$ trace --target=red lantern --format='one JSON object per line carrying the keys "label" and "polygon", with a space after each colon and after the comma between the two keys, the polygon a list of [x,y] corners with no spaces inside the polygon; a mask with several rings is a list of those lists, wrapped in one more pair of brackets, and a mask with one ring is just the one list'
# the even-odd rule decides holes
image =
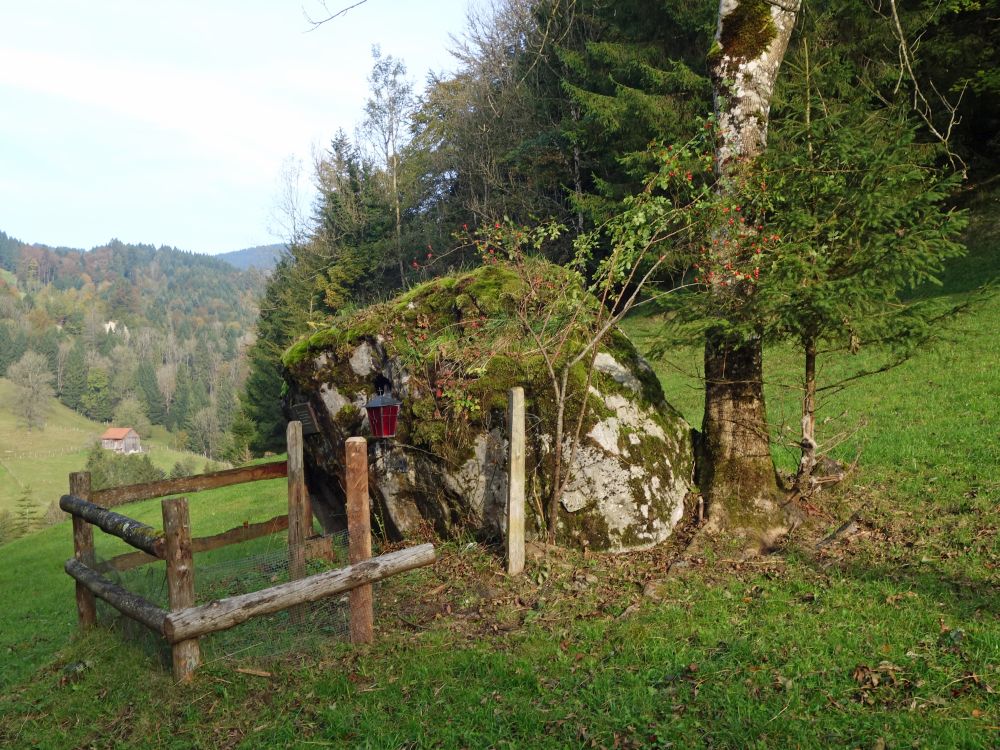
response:
{"label": "red lantern", "polygon": [[380,394],[368,401],[365,406],[373,438],[391,438],[395,436],[399,411],[402,402],[395,399],[390,395]]}

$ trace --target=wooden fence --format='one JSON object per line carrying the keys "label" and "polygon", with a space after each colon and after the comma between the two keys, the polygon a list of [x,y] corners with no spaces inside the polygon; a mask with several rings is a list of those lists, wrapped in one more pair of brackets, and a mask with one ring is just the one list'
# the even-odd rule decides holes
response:
{"label": "wooden fence", "polygon": [[[329,554],[329,540],[311,536],[312,518],[304,476],[301,423],[292,421],[288,427],[288,461],[91,492],[89,472],[70,474],[70,493],[61,498],[60,507],[73,516],[74,557],[65,563],[65,571],[76,580],[76,602],[80,627],[86,631],[96,624],[96,596],[165,638],[171,646],[174,678],[179,682],[189,682],[200,663],[199,637],[232,627],[253,617],[289,609],[293,620],[301,619],[301,605],[349,591],[351,641],[371,642],[373,618],[371,582],[435,562],[434,545],[426,544],[371,558],[370,508],[368,490],[367,442],[362,438],[350,438],[346,445],[349,566],[305,577],[305,559]],[[187,498],[162,499],[162,532],[110,509],[129,502],[281,477],[288,477],[288,514],[207,537],[192,539]],[[254,592],[195,606],[194,585],[194,554],[288,529],[289,581]],[[110,569],[122,571],[159,560],[165,560],[169,611],[121,587],[103,575]],[[93,542],[94,525],[136,548],[136,552],[119,555],[98,567]]]}

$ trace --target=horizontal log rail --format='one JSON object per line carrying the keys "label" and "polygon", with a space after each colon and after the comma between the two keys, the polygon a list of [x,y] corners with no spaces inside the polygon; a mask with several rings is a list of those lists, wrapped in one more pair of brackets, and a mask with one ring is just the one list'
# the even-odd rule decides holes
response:
{"label": "horizontal log rail", "polygon": [[167,480],[109,488],[91,492],[91,501],[106,508],[110,508],[137,501],[177,494],[181,494],[245,483],[287,477],[287,461],[280,461]]}
{"label": "horizontal log rail", "polygon": [[[288,460],[176,479],[91,491],[89,472],[71,473],[69,493],[60,499],[59,508],[73,516],[74,557],[65,563],[65,572],[75,580],[78,617],[83,631],[96,623],[95,597],[101,598],[122,613],[162,635],[171,646],[174,677],[177,682],[189,682],[201,662],[199,637],[233,627],[254,617],[287,610],[293,622],[301,616],[301,605],[345,592],[351,592],[351,640],[355,643],[372,641],[371,583],[435,562],[435,548],[429,543],[370,559],[369,499],[365,440],[348,439],[347,454],[358,460],[348,462],[348,525],[351,538],[348,567],[305,576],[305,559],[322,558],[334,563],[339,558],[328,537],[308,536],[312,529],[312,518],[303,467],[301,423],[292,421],[288,429]],[[194,554],[273,534],[288,528],[288,583],[198,606],[194,601]],[[187,498],[176,495],[280,477],[288,477],[288,514],[192,540]],[[125,570],[164,559],[169,597],[169,611],[129,591],[101,574],[113,570]],[[109,509],[122,504],[161,497],[163,532]],[[97,566],[93,543],[92,524],[138,549]]]}
{"label": "horizontal log rail", "polygon": [[164,634],[165,619],[168,612],[142,597],[128,591],[109,580],[74,558],[69,558],[64,567],[66,572],[95,595],[107,602],[127,616],[141,623],[160,635]]}
{"label": "horizontal log rail", "polygon": [[[288,528],[288,515],[281,515],[262,522],[236,527],[214,535],[192,539],[192,553],[198,553],[210,551],[234,544],[241,543],[280,532]],[[115,556],[101,564],[100,569],[123,572],[161,559],[140,551]]]}
{"label": "horizontal log rail", "polygon": [[164,558],[165,540],[162,532],[138,521],[72,495],[65,495],[61,497],[59,505],[62,510],[84,520],[121,539],[131,545],[158,558]]}
{"label": "horizontal log rail", "polygon": [[428,543],[382,555],[344,568],[316,574],[247,594],[217,600],[206,604],[173,611],[167,615],[164,624],[164,635],[171,644],[233,627],[253,617],[277,612],[299,604],[311,602],[381,580],[386,577],[431,564],[435,561],[434,545]]}

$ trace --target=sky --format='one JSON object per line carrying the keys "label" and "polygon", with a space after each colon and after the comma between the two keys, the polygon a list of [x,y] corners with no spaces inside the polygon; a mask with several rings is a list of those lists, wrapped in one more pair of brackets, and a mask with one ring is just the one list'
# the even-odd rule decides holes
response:
{"label": "sky", "polygon": [[[321,0],[137,0],[47,0],[43,2],[0,2],[0,228],[21,241],[89,249],[115,238],[124,242],[166,245],[209,254],[282,241],[279,205],[283,171],[298,161],[304,165],[303,199],[308,201],[308,164],[315,149],[325,147],[340,127],[350,134],[361,121],[374,45],[404,61],[416,89],[421,90],[428,73],[454,70],[448,35],[461,35],[470,0],[370,0],[311,32],[308,19],[326,16]],[[340,10],[357,0],[326,0],[329,12]]]}

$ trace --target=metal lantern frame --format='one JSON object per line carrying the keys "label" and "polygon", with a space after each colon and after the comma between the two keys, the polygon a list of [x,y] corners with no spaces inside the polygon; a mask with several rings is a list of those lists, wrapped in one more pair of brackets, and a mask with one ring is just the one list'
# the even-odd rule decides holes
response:
{"label": "metal lantern frame", "polygon": [[380,393],[367,402],[365,406],[371,432],[374,438],[383,439],[395,437],[399,413],[402,402],[388,394]]}

